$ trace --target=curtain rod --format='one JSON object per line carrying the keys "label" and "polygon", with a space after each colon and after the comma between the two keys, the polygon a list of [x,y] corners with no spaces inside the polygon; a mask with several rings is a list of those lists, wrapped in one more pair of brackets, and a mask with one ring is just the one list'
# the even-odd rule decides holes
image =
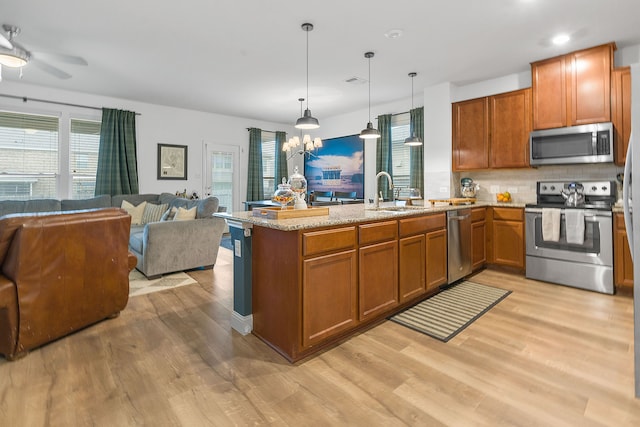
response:
{"label": "curtain rod", "polygon": [[[257,128],[255,129],[260,129],[262,131],[267,132],[276,133],[277,131],[265,130],[266,129]],[[246,131],[249,131],[254,128],[247,127],[249,128],[245,128],[248,130]],[[278,131],[279,132],[284,132],[282,131]]]}
{"label": "curtain rod", "polygon": [[[27,101],[31,101],[45,103],[75,107],[91,109],[98,110],[102,111],[102,107],[89,106],[85,105],[69,103],[54,101],[34,98],[30,98],[12,95],[4,94],[0,94],[0,97],[2,97],[21,100],[26,103]],[[136,112],[135,115],[142,115]]]}

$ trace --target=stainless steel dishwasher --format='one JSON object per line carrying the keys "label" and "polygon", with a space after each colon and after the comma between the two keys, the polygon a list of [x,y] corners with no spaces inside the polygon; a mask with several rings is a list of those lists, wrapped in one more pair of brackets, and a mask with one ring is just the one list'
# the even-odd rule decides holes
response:
{"label": "stainless steel dishwasher", "polygon": [[448,249],[448,285],[468,275],[472,272],[471,245],[471,209],[464,209],[452,210],[447,212]]}

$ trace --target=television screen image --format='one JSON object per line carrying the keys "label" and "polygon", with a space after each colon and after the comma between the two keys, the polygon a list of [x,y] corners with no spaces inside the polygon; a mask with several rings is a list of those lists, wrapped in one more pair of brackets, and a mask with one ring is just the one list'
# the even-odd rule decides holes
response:
{"label": "television screen image", "polygon": [[325,191],[356,192],[356,198],[364,198],[364,141],[357,135],[352,135],[323,140],[323,147],[318,148],[310,158],[305,157],[304,174],[307,180],[308,192],[319,191]]}

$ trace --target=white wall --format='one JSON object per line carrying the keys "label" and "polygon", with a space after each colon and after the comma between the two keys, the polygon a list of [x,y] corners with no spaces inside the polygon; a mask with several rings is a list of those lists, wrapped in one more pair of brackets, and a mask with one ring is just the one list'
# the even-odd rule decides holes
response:
{"label": "white wall", "polygon": [[424,89],[424,186],[424,199],[438,199],[451,197],[451,161],[452,157],[451,134],[451,93],[453,88],[450,83],[444,83]]}
{"label": "white wall", "polygon": [[[144,103],[127,100],[48,88],[13,82],[3,81],[0,85],[0,93],[9,95],[85,105],[130,110],[141,114],[136,119],[140,193],[154,193],[165,192],[174,193],[179,190],[203,192],[203,143],[239,146],[240,152],[240,170],[237,175],[240,181],[240,194],[236,195],[233,210],[243,210],[242,202],[246,199],[248,152],[248,127],[256,127],[271,131],[280,130],[291,132],[294,128],[289,124],[279,124]],[[188,145],[188,180],[157,180],[157,147],[158,143]],[[89,109],[63,106],[32,101],[26,102],[0,97],[0,108],[21,110],[27,112],[58,114],[69,111],[83,116],[91,115],[100,118],[100,112]]]}

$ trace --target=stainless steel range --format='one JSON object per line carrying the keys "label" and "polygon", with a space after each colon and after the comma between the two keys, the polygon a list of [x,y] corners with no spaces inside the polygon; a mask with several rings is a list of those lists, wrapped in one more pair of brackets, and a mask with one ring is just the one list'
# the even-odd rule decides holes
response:
{"label": "stainless steel range", "polygon": [[526,277],[530,278],[590,290],[610,294],[614,294],[613,271],[613,248],[612,207],[616,199],[616,181],[584,181],[580,182],[546,181],[537,183],[537,203],[527,205],[525,209],[526,225]]}

